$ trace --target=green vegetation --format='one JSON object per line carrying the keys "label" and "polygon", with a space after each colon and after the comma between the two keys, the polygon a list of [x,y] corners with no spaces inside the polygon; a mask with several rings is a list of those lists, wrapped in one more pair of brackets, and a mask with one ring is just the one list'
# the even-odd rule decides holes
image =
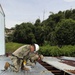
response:
{"label": "green vegetation", "polygon": [[[75,56],[75,46],[70,45],[64,46],[63,46],[60,48],[57,46],[43,45],[45,46],[40,46],[40,48],[39,53],[44,55],[47,56]],[[6,43],[6,53],[11,53],[15,51],[15,50],[25,44],[16,43],[10,42],[8,43]]]}
{"label": "green vegetation", "polygon": [[66,46],[62,46],[60,49],[58,46],[51,46],[47,45],[45,46],[41,46],[40,51],[39,49],[39,53],[44,55],[47,56],[75,56],[75,46],[70,45]]}
{"label": "green vegetation", "polygon": [[[22,43],[29,44],[34,43],[38,43],[40,45],[44,45],[45,43],[45,41],[50,45],[54,46],[57,45],[61,46],[66,45],[75,45],[75,15],[74,17],[75,13],[75,9],[69,9],[71,10],[62,11],[58,11],[60,12],[53,14],[55,13],[51,13],[47,19],[41,22],[41,20],[39,19],[36,20],[34,24],[30,23],[30,22],[18,24],[20,25],[17,24],[15,27],[16,28],[10,29],[13,30],[13,33],[6,38],[9,38],[5,40],[9,41],[8,40],[13,42]],[[8,28],[7,30],[6,28],[6,32],[9,32]]]}
{"label": "green vegetation", "polygon": [[13,52],[18,48],[24,44],[17,43],[9,42],[7,43],[6,44],[6,53],[12,53]]}
{"label": "green vegetation", "polygon": [[[13,32],[12,34],[7,36],[8,39],[6,39],[7,41],[8,42],[10,41],[19,43],[23,43],[24,44],[19,44],[13,43],[15,44],[11,43],[6,43],[6,52],[12,52],[22,45],[25,44],[29,44],[38,43],[41,47],[40,51],[39,52],[44,55],[51,56],[75,56],[75,9],[69,9],[71,10],[61,11],[57,12],[59,13],[55,13],[51,12],[51,13],[47,19],[41,22],[41,20],[39,19],[36,20],[34,24],[29,22],[25,23],[22,23],[18,25],[18,23],[15,27],[14,29],[13,27]],[[8,31],[7,30],[6,28],[6,31],[7,32],[10,32]]]}

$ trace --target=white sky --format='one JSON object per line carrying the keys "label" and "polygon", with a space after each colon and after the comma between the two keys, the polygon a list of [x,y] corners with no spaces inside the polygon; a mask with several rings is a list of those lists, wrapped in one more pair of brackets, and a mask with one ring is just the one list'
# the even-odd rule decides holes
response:
{"label": "white sky", "polygon": [[[50,14],[49,12],[53,12],[56,13],[60,11],[65,11],[63,10],[72,9],[70,8],[75,9],[75,0],[0,0],[0,4],[1,4],[5,13],[6,17],[5,16],[6,27],[9,28],[13,27],[17,24],[19,24],[23,22],[29,22],[33,23],[37,20],[36,19],[40,18],[42,22],[43,18],[43,12],[44,14],[44,19],[47,19]],[[45,10],[45,14],[44,12]]]}

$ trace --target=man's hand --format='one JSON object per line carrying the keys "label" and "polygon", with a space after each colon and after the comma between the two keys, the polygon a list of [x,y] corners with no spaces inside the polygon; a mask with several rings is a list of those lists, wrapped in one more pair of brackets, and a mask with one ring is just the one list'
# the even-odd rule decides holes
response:
{"label": "man's hand", "polygon": [[45,57],[43,55],[39,55],[38,61],[39,60],[41,60]]}

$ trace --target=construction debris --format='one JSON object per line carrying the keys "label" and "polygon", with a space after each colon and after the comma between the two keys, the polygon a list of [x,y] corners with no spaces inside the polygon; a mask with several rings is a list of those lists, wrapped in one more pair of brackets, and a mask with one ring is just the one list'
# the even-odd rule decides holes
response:
{"label": "construction debris", "polygon": [[[62,60],[55,58],[57,57],[44,57],[44,59],[42,61],[56,68],[57,70],[58,68],[61,72],[61,69],[64,73],[68,73],[70,75],[75,75],[75,66],[72,66],[68,64],[62,62],[66,60]],[[71,58],[68,58],[68,60],[66,59],[68,62],[69,64],[69,59]],[[75,62],[72,60],[71,60],[71,61]],[[74,64],[73,63],[73,65],[74,65]]]}

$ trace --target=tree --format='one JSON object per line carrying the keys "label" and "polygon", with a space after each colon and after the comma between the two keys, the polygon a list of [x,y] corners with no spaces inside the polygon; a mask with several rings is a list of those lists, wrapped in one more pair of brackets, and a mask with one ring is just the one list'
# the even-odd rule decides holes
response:
{"label": "tree", "polygon": [[65,18],[68,19],[70,18],[72,14],[72,10],[66,10],[65,13]]}
{"label": "tree", "polygon": [[71,19],[65,19],[61,21],[56,28],[56,40],[58,41],[58,45],[71,45],[69,44],[74,45],[75,43],[75,39],[74,41],[75,37],[75,21]]}
{"label": "tree", "polygon": [[36,42],[35,37],[33,33],[34,29],[34,26],[30,23],[23,23],[19,25],[16,25],[14,33],[14,36],[13,41],[21,43],[31,43]]}
{"label": "tree", "polygon": [[35,28],[35,34],[34,32],[35,36],[36,42],[37,43],[41,45],[45,44],[44,43],[44,31],[42,27],[40,26],[36,27]]}
{"label": "tree", "polygon": [[40,19],[38,19],[36,20],[34,25],[36,26],[40,26],[41,22]]}

